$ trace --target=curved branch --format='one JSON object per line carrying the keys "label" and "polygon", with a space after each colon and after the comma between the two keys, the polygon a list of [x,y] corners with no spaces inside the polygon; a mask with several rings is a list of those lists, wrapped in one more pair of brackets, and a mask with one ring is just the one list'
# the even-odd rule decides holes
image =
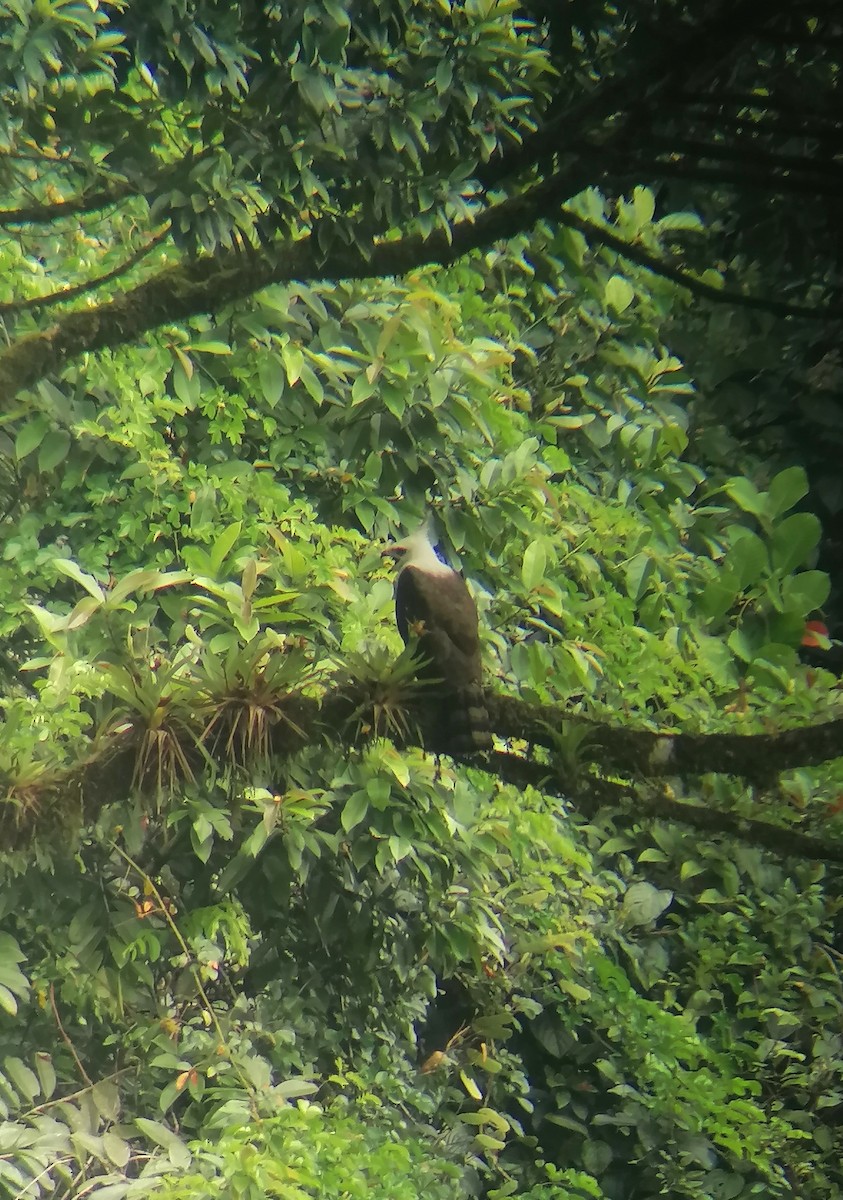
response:
{"label": "curved branch", "polygon": [[412,235],[396,241],[376,241],[338,248],[326,259],[310,234],[293,243],[279,242],[259,251],[235,249],[220,250],[213,256],[184,262],[166,270],[96,308],[63,313],[52,326],[24,336],[0,353],[0,394],[10,398],[80,353],[135,342],[141,335],[161,325],[213,310],[241,299],[269,285],[293,280],[360,279],[381,276],[399,276],[425,264],[451,265],[467,253],[530,228],[544,214],[548,205],[585,187],[590,178],[584,173],[577,175],[557,174],[521,195],[487,209],[475,219],[458,223],[448,231],[438,230],[428,236]]}
{"label": "curved branch", "polygon": [[26,224],[41,225],[74,216],[93,214],[127,199],[148,195],[153,185],[159,184],[183,168],[188,161],[195,164],[215,153],[216,146],[208,146],[198,151],[191,150],[183,154],[175,161],[162,165],[158,170],[150,172],[140,185],[127,181],[111,184],[93,192],[50,204],[38,203],[13,209],[0,210],[0,227],[14,228]]}
{"label": "curved branch", "polygon": [[843,123],[836,121],[826,127],[808,123],[817,119],[810,114],[805,113],[805,123],[799,124],[799,112],[792,110],[789,120],[771,116],[764,110],[753,119],[730,116],[719,109],[712,111],[695,111],[689,114],[684,124],[712,126],[721,131],[731,131],[740,135],[748,135],[744,140],[754,143],[764,138],[768,141],[776,137],[787,140],[793,137],[830,145],[843,144]]}
{"label": "curved branch", "polygon": [[513,754],[496,753],[491,764],[496,777],[520,788],[531,786],[566,800],[576,812],[591,819],[604,807],[633,806],[635,822],[648,818],[667,820],[690,826],[713,836],[725,836],[767,849],[784,858],[843,864],[843,845],[784,826],[740,816],[715,808],[677,800],[662,791],[654,793],[652,788],[636,788],[589,775],[583,780],[566,780],[564,776],[550,773],[547,766]]}
{"label": "curved branch", "polygon": [[575,170],[560,171],[519,194],[488,208],[479,216],[425,236],[416,234],[394,241],[378,241],[339,248],[324,258],[310,234],[293,243],[279,243],[259,251],[232,249],[170,268],[98,307],[64,314],[49,328],[26,335],[0,353],[0,395],[10,398],[83,352],[130,343],[160,325],[218,309],[272,284],[295,280],[343,280],[402,275],[423,265],[451,265],[469,252],[528,230],[540,219],[558,219],[690,291],[717,302],[750,305],[779,315],[824,318],[840,314],[836,307],[820,309],[774,301],[708,285],[601,228],[558,206],[593,180],[585,165]]}
{"label": "curved branch", "polygon": [[[736,137],[727,142],[708,142],[691,138],[673,138],[664,134],[653,134],[649,140],[648,149],[654,148],[655,152],[679,156],[691,163],[700,163],[705,160],[714,161],[749,163],[767,173],[766,178],[767,184],[773,189],[787,184],[788,180],[778,175],[778,171],[795,171],[802,175],[807,175],[813,190],[818,190],[821,185],[812,178],[826,176],[843,177],[843,164],[831,158],[819,159],[804,155],[778,152],[766,149],[765,144],[757,138]],[[836,194],[840,190],[839,181],[836,187],[830,184]]]}
{"label": "curved branch", "polygon": [[13,209],[0,210],[0,227],[11,228],[29,224],[49,224],[59,219],[94,213],[133,196],[140,194],[137,189],[126,183],[78,196],[68,200],[47,204],[38,203]]}
{"label": "curved branch", "polygon": [[124,275],[130,270],[152,250],[164,240],[171,228],[169,223],[125,260],[111,270],[82,283],[58,290],[41,297],[36,297],[20,301],[0,303],[0,316],[10,313],[33,310],[64,302],[95,290],[104,284]]}
{"label": "curved branch", "polygon": [[678,178],[718,185],[727,184],[739,189],[759,189],[767,193],[843,197],[843,180],[837,181],[798,174],[790,174],[756,168],[730,169],[725,166],[706,166],[693,162],[649,158],[645,160],[633,157],[624,164],[624,174],[628,176],[634,175],[639,181],[643,175],[660,179]]}
{"label": "curved branch", "polygon": [[557,218],[561,223],[582,233],[590,240],[596,241],[618,252],[621,256],[642,266],[654,273],[675,283],[691,293],[719,303],[729,303],[764,311],[780,316],[806,317],[814,319],[843,316],[843,306],[833,305],[820,308],[774,300],[728,288],[719,288],[653,255],[642,247],[628,242],[608,230],[585,219],[564,207]]}

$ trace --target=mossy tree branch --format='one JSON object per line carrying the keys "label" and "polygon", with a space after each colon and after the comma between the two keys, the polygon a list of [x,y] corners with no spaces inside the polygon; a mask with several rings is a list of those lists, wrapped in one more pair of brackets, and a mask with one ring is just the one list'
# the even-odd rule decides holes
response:
{"label": "mossy tree branch", "polygon": [[[828,762],[841,755],[843,717],[812,726],[761,734],[706,734],[660,733],[573,718],[556,706],[536,707],[518,698],[487,693],[491,730],[518,749],[478,757],[472,765],[518,787],[532,786],[558,796],[589,817],[602,808],[634,804],[635,819],[651,817],[682,822],[714,836],[729,836],[762,846],[781,856],[843,863],[843,844],[767,822],[677,800],[655,782],[660,777],[687,778],[718,773],[743,778],[762,787],[772,787],[781,771]],[[30,834],[41,819],[47,818],[54,829],[57,815],[67,808],[94,816],[102,805],[102,797],[128,794],[137,775],[137,747],[145,731],[128,720],[119,724],[122,732],[98,738],[93,756],[43,786],[45,795],[23,813],[14,803],[14,785],[9,788],[5,814],[0,809],[0,827],[5,841],[17,842]],[[286,718],[276,725],[271,749],[279,759],[318,742],[335,741],[358,748],[379,734],[377,686],[353,685],[332,689],[320,700],[293,693],[279,704]],[[424,745],[425,731],[436,724],[435,705],[413,697],[404,711],[405,745]],[[221,750],[182,744],[185,759],[199,775],[210,754],[222,758]],[[576,751],[565,753],[565,727],[577,725]]]}
{"label": "mossy tree branch", "polygon": [[165,270],[98,307],[64,314],[51,326],[22,337],[0,354],[0,393],[10,398],[81,353],[131,343],[155,328],[240,300],[271,284],[296,280],[350,280],[384,276],[399,276],[424,265],[450,265],[468,253],[525,231],[541,218],[558,219],[642,265],[713,301],[753,305],[781,315],[816,317],[830,312],[715,288],[560,206],[566,198],[586,185],[589,177],[584,169],[559,172],[485,211],[476,219],[455,224],[448,235],[441,229],[427,236],[413,235],[399,240],[340,248],[323,258],[310,235],[294,243],[279,243],[260,251],[233,249]]}

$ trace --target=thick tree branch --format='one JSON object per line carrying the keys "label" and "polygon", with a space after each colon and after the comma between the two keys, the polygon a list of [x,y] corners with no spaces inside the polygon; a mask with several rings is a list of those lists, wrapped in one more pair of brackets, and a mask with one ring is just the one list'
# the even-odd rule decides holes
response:
{"label": "thick tree branch", "polygon": [[560,174],[505,202],[488,209],[475,220],[454,225],[450,236],[440,229],[427,237],[416,235],[399,240],[338,248],[326,259],[310,235],[294,243],[279,243],[258,251],[233,249],[168,269],[97,308],[64,313],[52,326],[22,337],[0,354],[0,394],[9,398],[83,352],[130,343],[162,324],[182,320],[243,298],[271,284],[294,280],[353,279],[402,275],[425,264],[451,264],[467,253],[531,227],[555,203],[585,186],[589,178],[583,174],[575,178]]}
{"label": "thick tree branch", "polygon": [[[772,734],[711,733],[707,734],[659,733],[622,726],[612,726],[575,719],[578,726],[589,725],[590,733],[581,751],[583,758],[596,764],[602,771],[642,777],[687,776],[714,773],[734,775],[758,782],[767,782],[781,772],[800,767],[815,766],[843,755],[843,716],[817,725],[785,730]],[[521,739],[553,750],[561,745],[559,733],[572,718],[554,707],[531,706],[519,699],[490,693],[487,698],[492,729],[501,737]]]}
{"label": "thick tree branch", "polygon": [[[843,846],[782,826],[675,800],[653,785],[659,777],[688,778],[720,772],[769,787],[781,771],[828,762],[843,755],[843,717],[816,726],[785,730],[774,734],[666,734],[572,718],[558,707],[536,707],[517,698],[489,693],[486,697],[492,731],[510,743],[547,749],[540,758],[527,752],[497,752],[472,760],[472,765],[518,787],[534,786],[565,799],[588,816],[605,806],[634,801],[636,818],[643,815],[678,821],[715,835],[727,835],[768,848],[779,855],[843,863]],[[335,688],[320,700],[293,694],[277,704],[284,716],[275,726],[272,750],[281,759],[305,746],[328,741],[359,747],[375,736],[389,734],[383,714],[391,709],[397,727],[404,729],[403,745],[437,746],[423,740],[436,724],[436,705],[413,699],[399,715],[390,689],[388,703],[374,685]],[[15,844],[32,832],[33,823],[43,818],[56,828],[56,809],[78,811],[79,803],[91,818],[101,810],[104,796],[127,797],[137,782],[137,749],[144,733],[126,718],[119,733],[105,733],[94,742],[91,757],[48,782],[33,802],[34,787],[28,785],[29,804],[16,805],[11,784],[6,805],[0,805],[0,839]],[[172,761],[185,761],[198,778],[211,754],[225,768],[225,739],[198,752],[195,743],[179,726],[180,752]],[[573,751],[566,750],[565,725],[578,728]],[[155,788],[156,778],[139,783]]]}
{"label": "thick tree branch", "polygon": [[[428,236],[414,235],[395,241],[376,242],[364,247],[341,247],[325,258],[309,235],[296,242],[273,245],[261,251],[223,250],[214,256],[174,266],[99,307],[64,314],[51,326],[23,337],[0,354],[0,394],[10,398],[81,353],[133,342],[155,327],[211,310],[245,297],[270,284],[295,280],[354,279],[402,275],[423,265],[453,263],[470,252],[529,229],[540,219],[560,219],[559,205],[592,179],[585,166],[575,171],[561,171],[520,194],[487,209],[474,220],[457,223],[448,235],[440,230]],[[780,315],[817,317],[836,315],[836,308],[819,310],[712,287],[563,208],[562,221],[699,295],[718,302],[752,305]]]}

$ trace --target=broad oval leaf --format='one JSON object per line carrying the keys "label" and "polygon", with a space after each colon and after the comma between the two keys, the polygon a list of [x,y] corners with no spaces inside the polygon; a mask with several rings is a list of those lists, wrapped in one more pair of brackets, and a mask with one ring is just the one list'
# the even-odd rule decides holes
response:
{"label": "broad oval leaf", "polygon": [[818,544],[821,534],[821,525],[819,519],[812,513],[795,513],[779,523],[774,530],[771,540],[771,557],[774,568],[783,574],[789,574],[797,567],[808,561]]}
{"label": "broad oval leaf", "polygon": [[604,303],[619,313],[625,312],[635,298],[635,291],[631,284],[623,277],[619,275],[614,275],[607,282],[604,289]]}
{"label": "broad oval leaf", "polygon": [[50,472],[66,458],[70,448],[71,440],[70,434],[65,430],[50,430],[46,435],[41,443],[38,455],[38,467],[43,472]]}
{"label": "broad oval leaf", "polygon": [[769,515],[774,518],[792,507],[808,493],[809,487],[807,474],[802,466],[793,466],[778,473],[771,481],[768,494]]}
{"label": "broad oval leaf", "polygon": [[363,789],[353,793],[343,808],[341,816],[341,824],[344,831],[348,832],[362,821],[369,807],[369,797]]}
{"label": "broad oval leaf", "polygon": [[42,442],[49,428],[49,424],[47,418],[43,416],[37,416],[26,422],[18,432],[15,442],[15,454],[18,461],[22,460],[34,451]]}
{"label": "broad oval leaf", "polygon": [[523,585],[528,591],[532,591],[544,580],[547,563],[547,554],[544,546],[541,542],[535,541],[528,545],[523,557],[521,569],[521,576]]}

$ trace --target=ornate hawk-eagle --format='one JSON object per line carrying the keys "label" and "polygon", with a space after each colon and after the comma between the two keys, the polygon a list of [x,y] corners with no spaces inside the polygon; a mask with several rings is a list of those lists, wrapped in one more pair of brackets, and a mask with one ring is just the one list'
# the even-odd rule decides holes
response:
{"label": "ornate hawk-eagle", "polygon": [[482,692],[482,668],[476,606],[462,577],[436,555],[429,518],[422,526],[403,540],[387,546],[381,553],[398,560],[400,567],[395,586],[396,623],[406,645],[413,640],[424,662],[418,673],[419,677],[431,681],[440,706],[436,744],[451,753],[464,754],[486,750],[491,747],[488,716]]}

